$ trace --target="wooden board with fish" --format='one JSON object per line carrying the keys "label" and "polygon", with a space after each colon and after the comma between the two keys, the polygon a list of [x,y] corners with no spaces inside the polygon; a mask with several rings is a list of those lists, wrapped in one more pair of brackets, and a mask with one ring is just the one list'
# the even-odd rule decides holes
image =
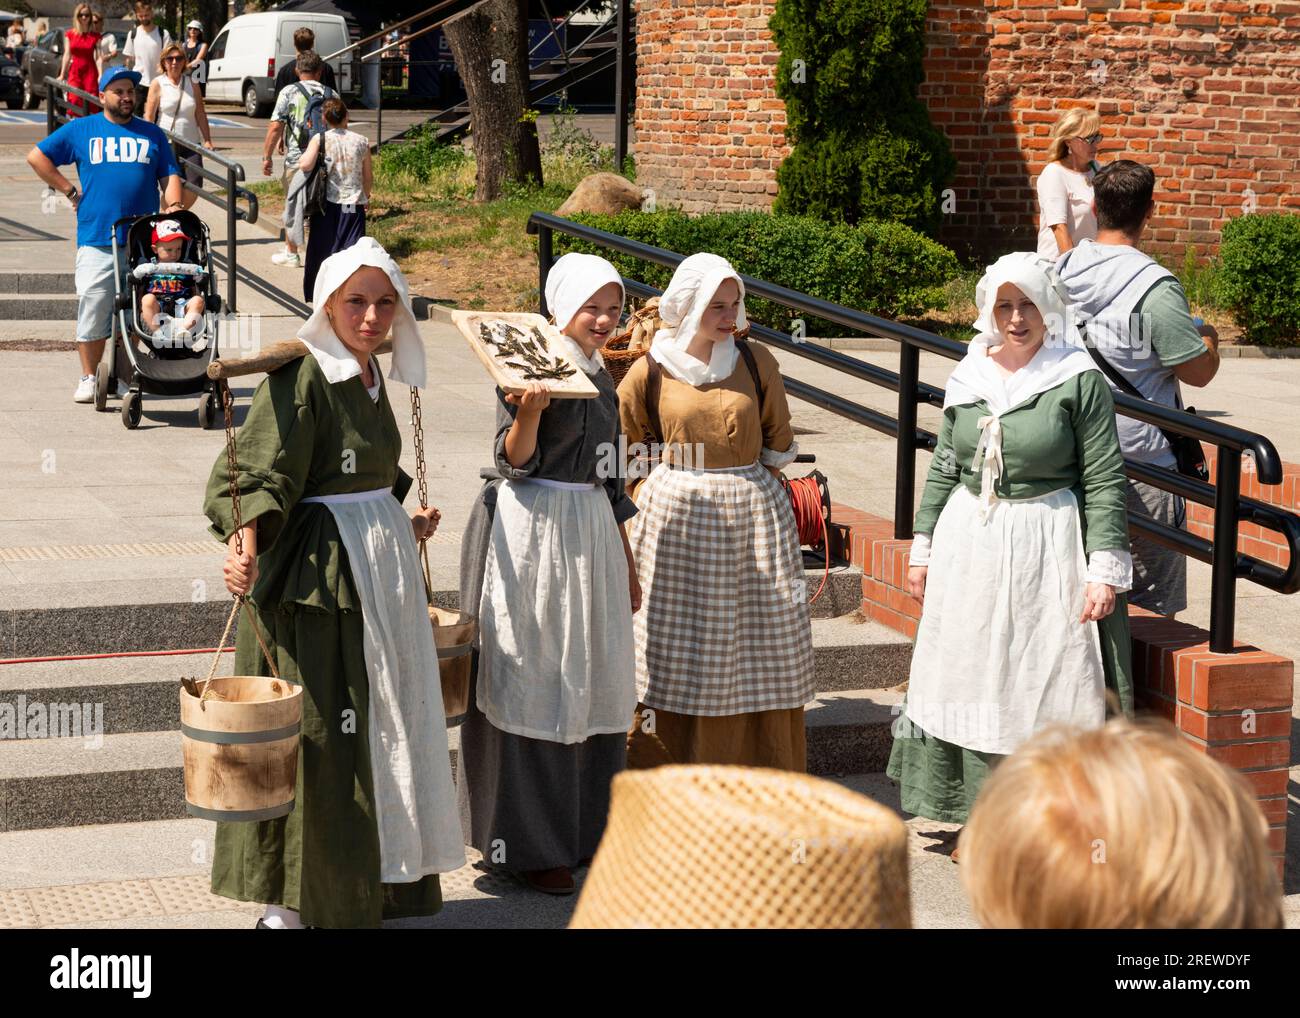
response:
{"label": "wooden board with fish", "polygon": [[531,313],[474,311],[457,310],[452,312],[453,321],[498,386],[507,393],[521,394],[531,382],[545,383],[553,397],[585,399],[597,396],[599,392],[586,374],[561,348],[557,340],[563,335],[540,314]]}

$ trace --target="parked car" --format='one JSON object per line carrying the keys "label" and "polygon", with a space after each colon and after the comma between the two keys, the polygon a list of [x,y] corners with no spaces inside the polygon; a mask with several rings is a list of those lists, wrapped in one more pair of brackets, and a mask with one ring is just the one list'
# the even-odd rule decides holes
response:
{"label": "parked car", "polygon": [[[275,100],[274,81],[277,71],[296,56],[292,36],[299,27],[310,27],[315,33],[315,49],[323,57],[345,48],[350,42],[346,21],[342,16],[307,12],[272,12],[240,15],[229,21],[212,42],[208,53],[207,102],[242,102],[249,117],[268,117]],[[352,91],[350,56],[329,61],[334,71],[339,91],[346,94]]]}
{"label": "parked car", "polygon": [[22,104],[24,109],[35,109],[46,96],[45,76],[58,77],[65,45],[63,29],[54,29],[42,35],[27,47],[23,54],[21,64],[22,88]]}
{"label": "parked car", "polygon": [[4,56],[0,56],[0,97],[5,103],[8,109],[18,109],[22,105],[23,91],[20,66],[13,60]]}

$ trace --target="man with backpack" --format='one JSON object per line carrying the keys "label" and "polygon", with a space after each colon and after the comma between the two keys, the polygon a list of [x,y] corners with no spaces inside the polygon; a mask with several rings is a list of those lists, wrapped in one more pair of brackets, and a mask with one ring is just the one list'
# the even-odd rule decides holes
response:
{"label": "man with backpack", "polygon": [[173,43],[169,31],[154,24],[154,10],[152,4],[147,2],[135,2],[134,15],[137,24],[127,35],[122,52],[126,66],[139,74],[140,80],[137,95],[137,109],[144,110],[148,89],[153,79],[161,73],[159,61],[162,50]]}
{"label": "man with backpack", "polygon": [[272,256],[273,263],[295,268],[303,267],[298,248],[304,243],[305,218],[301,208],[304,179],[297,169],[303,150],[313,136],[324,132],[326,128],[323,112],[324,101],[338,95],[320,81],[324,63],[315,51],[307,50],[298,55],[296,66],[299,80],[279,92],[264,143],[263,174],[272,175],[273,155],[282,141],[285,149],[284,167],[281,178],[286,194],[284,225],[286,236],[286,249]]}
{"label": "man with backpack", "polygon": [[[292,37],[295,51],[295,58],[285,63],[277,72],[274,84],[274,89],[277,96],[283,89],[297,82],[296,55],[309,50],[314,50],[315,34],[311,28],[302,27],[295,30]],[[329,89],[337,90],[334,72],[329,63],[323,63],[320,80]]]}
{"label": "man with backpack", "polygon": [[[1138,248],[1153,213],[1155,176],[1152,169],[1130,160],[1117,160],[1106,165],[1093,179],[1094,207],[1099,229],[1095,240],[1084,239],[1056,262],[1093,356],[1114,390],[1170,407],[1182,408],[1180,382],[1199,388],[1208,385],[1219,369],[1218,336],[1214,328],[1192,317],[1185,293],[1174,275]],[[1134,574],[1128,602],[1169,617],[1186,608],[1186,559],[1180,553],[1130,532]],[[1165,432],[1153,425],[1119,414],[1116,425],[1125,458],[1195,476],[1203,455],[1197,442]],[[1169,492],[1131,479],[1128,483],[1129,514],[1143,514],[1171,527],[1185,528],[1184,500]]]}

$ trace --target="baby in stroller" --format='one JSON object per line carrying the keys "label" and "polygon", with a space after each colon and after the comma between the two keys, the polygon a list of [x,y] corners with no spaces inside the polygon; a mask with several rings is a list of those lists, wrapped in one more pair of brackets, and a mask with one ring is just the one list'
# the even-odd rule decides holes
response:
{"label": "baby in stroller", "polygon": [[137,265],[132,273],[143,281],[143,291],[139,304],[141,325],[151,337],[156,348],[181,346],[200,351],[206,344],[206,336],[195,333],[206,309],[204,296],[199,291],[199,283],[204,271],[202,267],[181,262],[184,247],[189,238],[176,219],[164,219],[157,222],[152,231],[152,245],[155,261]]}

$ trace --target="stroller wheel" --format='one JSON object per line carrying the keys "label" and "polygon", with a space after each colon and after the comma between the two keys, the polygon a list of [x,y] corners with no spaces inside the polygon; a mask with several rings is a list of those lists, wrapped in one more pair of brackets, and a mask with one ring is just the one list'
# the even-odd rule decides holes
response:
{"label": "stroller wheel", "polygon": [[129,392],[123,399],[121,412],[124,425],[129,429],[136,429],[140,423],[142,411],[140,392]]}
{"label": "stroller wheel", "polygon": [[93,387],[93,400],[96,411],[105,412],[110,382],[108,363],[101,361],[96,368]]}
{"label": "stroller wheel", "polygon": [[197,411],[199,426],[206,431],[218,427],[218,423],[222,418],[222,412],[215,392],[210,392],[205,395],[201,401]]}

